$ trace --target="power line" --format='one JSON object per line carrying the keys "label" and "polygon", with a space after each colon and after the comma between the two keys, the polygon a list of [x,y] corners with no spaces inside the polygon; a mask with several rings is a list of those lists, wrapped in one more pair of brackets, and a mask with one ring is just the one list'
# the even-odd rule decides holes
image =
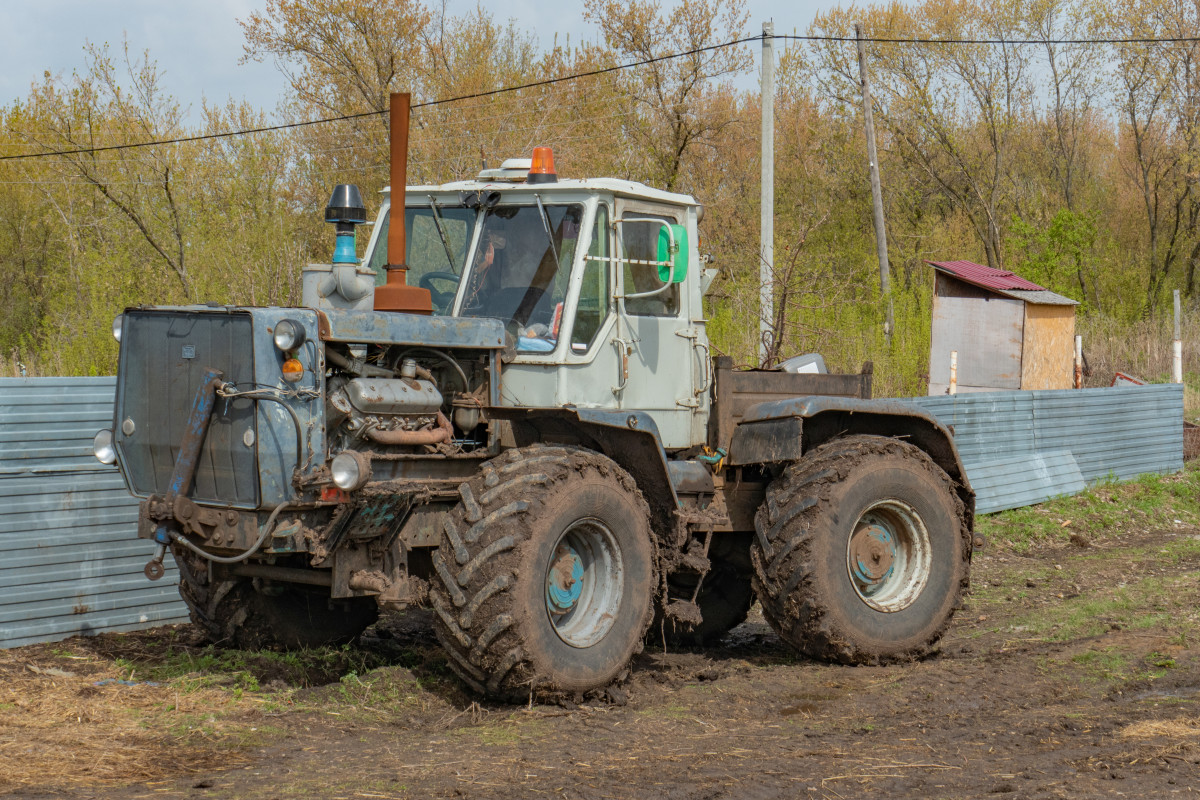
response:
{"label": "power line", "polygon": [[[483,116],[472,116],[464,121],[462,114],[466,111],[496,107],[486,102],[455,107],[455,116],[438,119],[418,119],[416,128],[411,135],[412,141],[427,144],[461,137],[464,123],[475,126],[512,120],[528,119],[530,115],[527,109],[520,108],[502,113]],[[377,134],[379,141],[371,144],[346,145],[321,149],[306,149],[305,154],[309,156],[327,154],[348,150],[376,148],[381,144],[386,148],[386,131],[379,129]],[[591,106],[607,106],[616,104],[612,99],[600,100],[583,99],[566,102],[555,101],[550,110],[557,112],[574,110]],[[589,114],[585,120],[589,123],[634,115],[637,111],[625,104],[625,110],[603,115]],[[90,164],[111,164],[124,163],[120,157],[89,159]],[[543,126],[562,126],[575,124],[579,121],[574,118],[547,121]],[[534,127],[514,128],[506,125],[500,133],[507,134],[514,131],[532,130]],[[431,136],[443,129],[453,129],[460,132],[454,135]],[[85,152],[97,152],[103,149],[115,149],[99,144]],[[16,148],[22,145],[11,143],[0,143],[0,147]],[[51,155],[47,154],[18,154],[16,156]]]}
{"label": "power line", "polygon": [[[147,147],[194,143],[278,131],[385,115],[387,111],[371,111],[319,119],[154,141],[1,156],[0,161],[24,160],[59,156],[82,155]],[[503,88],[415,104],[411,106],[413,110],[484,98],[608,74],[651,64],[723,49],[762,40],[761,34],[723,43],[570,75],[551,78]],[[1159,44],[1200,43],[1200,37],[1151,37],[1068,39],[953,39],[868,37],[861,40],[867,43],[922,45],[1096,45]],[[774,35],[775,39],[811,42],[850,43],[858,41],[854,36]]]}
{"label": "power line", "polygon": [[[21,160],[59,156],[78,155],[146,147],[191,143],[201,141],[293,129],[302,127],[384,115],[387,111],[372,111],[334,117],[241,130],[146,142],[25,154],[0,156],[0,161]],[[478,99],[612,73],[627,69],[727,48],[762,39],[760,35],[677,53],[654,57],[635,62],[498,89],[411,105],[414,110],[474,99]]]}
{"label": "power line", "polygon": [[384,112],[364,112],[356,114],[263,127],[163,140],[97,147],[4,156],[0,156],[0,161],[22,160],[57,156],[80,155],[156,146],[180,144],[220,139],[283,130],[378,115]]}
{"label": "power line", "polygon": [[[456,129],[458,122],[447,121],[430,123],[420,135],[414,134],[410,140],[414,147],[424,148],[473,136]],[[544,122],[523,126],[505,125],[502,130],[497,129],[497,135],[506,138],[518,138],[522,135],[541,131],[553,137],[553,141],[562,141],[561,136],[555,137],[552,132],[558,129],[570,128],[580,123],[576,118],[559,119],[553,118]],[[387,145],[386,141],[379,143],[347,144],[314,149],[305,149],[304,154],[309,157],[326,156],[359,152],[374,152]],[[591,115],[586,118],[587,125],[593,126],[598,123],[630,117],[637,113],[633,108],[627,108],[611,114]],[[527,119],[529,115],[521,110],[505,114],[473,119],[471,124],[509,120]],[[89,159],[89,164],[106,165],[126,163],[120,158],[116,157]],[[59,181],[0,181],[0,185],[29,185],[52,184]],[[135,183],[145,183],[145,181],[105,181],[109,185],[121,185]],[[561,109],[571,109],[583,106],[584,102],[564,104]],[[174,183],[191,183],[175,178]],[[432,135],[442,131],[449,131],[443,135]],[[86,184],[86,179],[78,179]],[[410,156],[410,164],[414,162]]]}
{"label": "power line", "polygon": [[[1200,42],[1200,36],[1194,37],[1169,37],[1159,38],[1147,37],[1141,38],[1093,39],[953,39],[864,37],[862,41],[866,43],[889,44],[964,45],[1106,45],[1195,43]],[[855,43],[859,40],[851,36],[775,35],[774,39],[815,42]],[[762,39],[760,35],[754,39]]]}

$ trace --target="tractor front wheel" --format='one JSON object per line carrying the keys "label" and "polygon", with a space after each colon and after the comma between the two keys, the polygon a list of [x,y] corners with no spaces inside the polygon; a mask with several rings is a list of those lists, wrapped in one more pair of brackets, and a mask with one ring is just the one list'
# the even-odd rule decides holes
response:
{"label": "tractor front wheel", "polygon": [[431,595],[436,631],[458,676],[478,692],[500,698],[522,700],[540,692],[578,694],[605,687],[624,674],[649,624],[655,577],[655,557],[647,505],[630,476],[609,459],[584,449],[535,446],[508,451],[487,464],[476,477],[460,486],[460,502],[444,519],[442,540],[433,558],[435,575]]}

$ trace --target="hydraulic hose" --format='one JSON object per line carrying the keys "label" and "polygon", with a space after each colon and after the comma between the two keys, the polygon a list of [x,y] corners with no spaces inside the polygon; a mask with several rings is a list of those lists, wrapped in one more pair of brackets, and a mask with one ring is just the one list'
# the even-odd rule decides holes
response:
{"label": "hydraulic hose", "polygon": [[463,385],[463,393],[470,393],[470,387],[465,373],[462,367],[453,357],[448,354],[436,349],[427,347],[408,348],[396,357],[396,364],[406,356],[412,353],[420,352],[429,354],[443,361],[453,368],[457,373]]}
{"label": "hydraulic hose", "polygon": [[308,465],[308,460],[304,455],[308,438],[296,410],[272,389],[256,389],[241,391],[231,388],[233,384],[224,384],[217,391],[218,395],[227,398],[233,398],[244,397],[256,400],[269,400],[277,403],[291,416],[296,432],[296,468],[301,474]]}
{"label": "hydraulic hose", "polygon": [[345,356],[328,347],[325,354],[327,360],[347,371],[363,377],[370,377],[391,378],[395,376],[394,370],[376,366],[368,363],[364,360]]}
{"label": "hydraulic hose", "polygon": [[238,563],[247,559],[259,550],[273,530],[275,521],[279,515],[291,502],[284,502],[275,507],[261,531],[258,539],[248,550],[236,556],[222,557],[214,555],[195,545],[177,531],[170,531],[169,535],[172,540],[199,555],[215,563],[222,564]]}

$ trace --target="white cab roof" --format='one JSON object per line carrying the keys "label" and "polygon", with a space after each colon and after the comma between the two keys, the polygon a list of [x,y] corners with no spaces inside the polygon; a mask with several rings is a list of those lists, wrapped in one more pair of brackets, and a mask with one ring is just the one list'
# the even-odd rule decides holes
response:
{"label": "white cab roof", "polygon": [[[406,187],[407,195],[419,198],[429,194],[466,192],[499,191],[512,195],[540,193],[544,196],[558,193],[587,194],[602,192],[622,197],[636,198],[677,205],[694,206],[700,205],[691,195],[668,192],[650,187],[638,182],[612,178],[593,178],[589,179],[566,179],[551,183],[534,184],[507,182],[489,182],[474,180],[457,181],[439,185],[413,186]],[[390,187],[386,187],[383,192],[390,195]]]}

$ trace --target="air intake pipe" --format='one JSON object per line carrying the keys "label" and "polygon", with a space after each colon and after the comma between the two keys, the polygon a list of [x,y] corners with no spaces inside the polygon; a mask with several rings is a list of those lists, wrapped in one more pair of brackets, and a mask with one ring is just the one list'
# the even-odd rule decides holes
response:
{"label": "air intake pipe", "polygon": [[366,211],[358,187],[354,185],[337,185],[325,209],[325,221],[336,225],[336,242],[332,262],[332,271],[319,282],[317,291],[323,297],[331,297],[335,292],[352,303],[363,298],[374,289],[373,282],[367,277],[358,274],[358,262],[356,250],[356,226],[366,221]]}
{"label": "air intake pipe", "polygon": [[374,290],[374,309],[380,311],[395,311],[428,315],[432,313],[431,293],[428,289],[407,285],[405,209],[407,157],[411,97],[409,93],[391,93],[390,98],[390,179],[392,203],[387,238],[387,276],[385,284]]}

